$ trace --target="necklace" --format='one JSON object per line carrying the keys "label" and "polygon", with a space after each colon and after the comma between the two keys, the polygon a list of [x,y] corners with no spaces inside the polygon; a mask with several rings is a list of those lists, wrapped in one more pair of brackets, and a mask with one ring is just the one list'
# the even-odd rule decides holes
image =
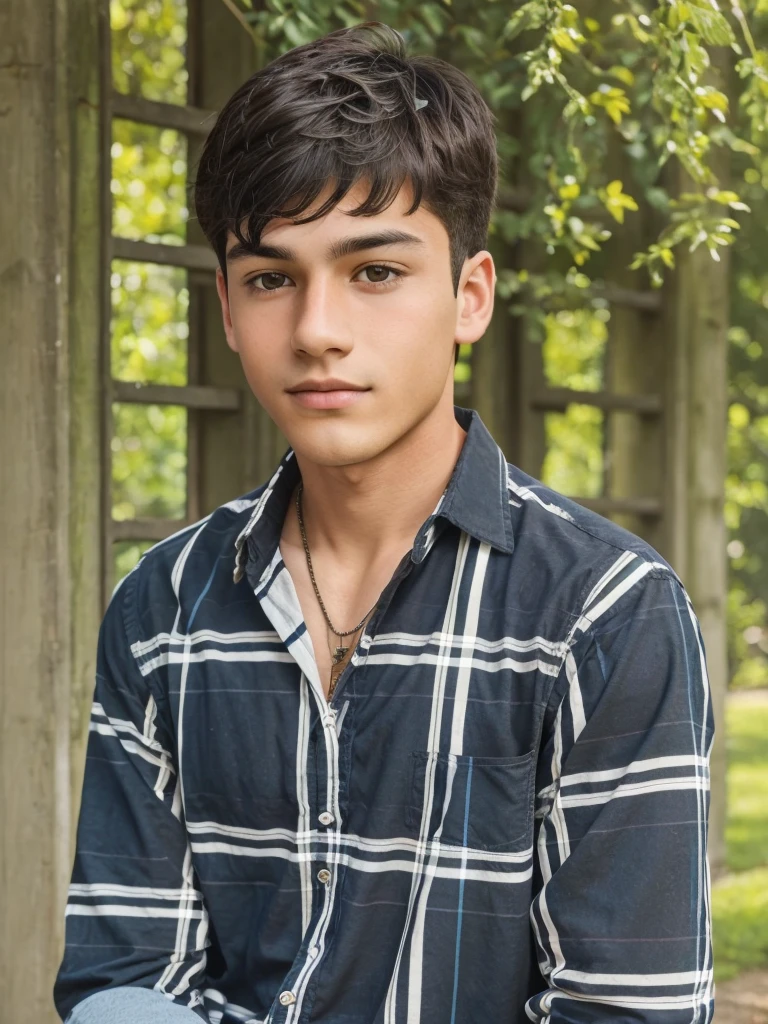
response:
{"label": "necklace", "polygon": [[[296,503],[297,515],[309,572],[314,590],[328,627],[340,639],[357,633],[364,625],[366,621],[375,609],[376,604],[369,610],[360,622],[354,629],[347,631],[339,631],[332,624],[317,586],[314,573],[303,519],[301,498],[303,489],[303,481],[299,481],[296,497]],[[334,668],[344,657],[348,653],[350,646],[340,644],[331,652],[333,661],[331,671],[328,699],[332,698],[338,677],[334,677]]]}

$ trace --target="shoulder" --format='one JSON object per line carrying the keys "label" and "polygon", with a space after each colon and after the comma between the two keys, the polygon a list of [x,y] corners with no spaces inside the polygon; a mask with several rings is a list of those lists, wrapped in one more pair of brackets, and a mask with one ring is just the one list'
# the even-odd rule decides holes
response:
{"label": "shoulder", "polygon": [[186,595],[198,594],[205,585],[214,566],[220,566],[223,576],[225,567],[229,565],[229,581],[234,571],[237,539],[247,524],[259,499],[267,486],[265,482],[254,490],[223,504],[202,519],[185,527],[148,549],[131,572],[118,583],[113,593],[111,603],[122,607],[127,631],[134,645],[163,633],[174,633],[185,626],[179,619]]}
{"label": "shoulder", "polygon": [[624,597],[634,591],[629,603],[636,598],[636,588],[645,589],[649,580],[667,580],[684,593],[683,585],[672,566],[652,545],[637,535],[549,487],[507,461],[508,493],[516,550],[522,562],[540,575],[546,576],[557,595],[559,605],[570,610],[573,628],[626,603]]}
{"label": "shoulder", "polygon": [[508,494],[513,510],[513,520],[516,524],[516,532],[541,536],[543,531],[548,539],[558,538],[578,552],[583,552],[583,557],[608,560],[620,553],[631,552],[652,563],[663,572],[675,575],[672,568],[654,547],[637,535],[549,487],[507,461]]}
{"label": "shoulder", "polygon": [[691,599],[677,573],[654,547],[638,536],[555,491],[508,463],[510,500],[515,524],[515,549],[522,548],[523,562],[535,579],[547,575],[549,601],[569,614],[562,634],[562,660],[548,700],[551,717],[563,706],[569,714],[589,718],[599,706],[617,721],[628,716],[641,724],[651,708],[664,708],[670,719],[686,723],[695,708],[695,721],[711,730],[711,721],[707,718],[708,686],[703,636]]}

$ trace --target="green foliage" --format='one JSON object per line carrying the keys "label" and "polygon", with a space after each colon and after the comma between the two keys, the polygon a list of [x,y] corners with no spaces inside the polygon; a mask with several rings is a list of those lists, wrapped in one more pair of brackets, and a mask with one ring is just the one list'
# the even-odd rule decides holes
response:
{"label": "green foliage", "polygon": [[609,311],[604,308],[595,311],[579,310],[568,310],[547,314],[545,321],[547,330],[543,348],[543,362],[546,381],[549,386],[584,391],[600,391],[604,384],[604,366],[608,334]]}
{"label": "green foliage", "polygon": [[113,403],[114,430],[111,444],[113,465],[112,480],[112,514],[115,519],[124,520],[147,517],[183,519],[186,512],[186,452],[187,410],[181,406]]}
{"label": "green foliage", "polygon": [[188,75],[186,64],[187,18],[186,0],[110,0],[113,81],[117,90],[123,93],[143,96],[148,99],[179,104],[186,104]]}
{"label": "green foliage", "polygon": [[171,244],[183,244],[186,238],[186,223],[188,215],[185,199],[187,167],[187,151],[186,138],[178,132],[116,119],[113,123],[112,163],[113,233],[121,237]]}
{"label": "green foliage", "polygon": [[187,319],[189,300],[186,271],[180,268],[115,260],[112,264],[112,293],[111,348],[112,376],[117,380],[178,386],[187,384],[187,343],[189,328]]}
{"label": "green foliage", "polygon": [[[752,689],[765,687],[768,680],[768,665],[766,659],[766,634],[765,625],[768,620],[768,610],[764,601],[754,593],[754,584],[760,585],[760,580],[746,575],[746,583],[741,577],[746,551],[741,541],[736,538],[728,544],[728,551],[731,558],[731,580],[728,593],[728,623],[729,657],[731,669],[731,686],[735,689]],[[754,561],[761,561],[759,553],[746,557]],[[735,557],[736,550],[744,552],[739,559]]]}
{"label": "green foliage", "polygon": [[547,449],[540,477],[549,486],[562,493],[584,497],[597,497],[603,493],[604,447],[604,419],[601,410],[584,404],[572,403],[563,414],[551,412],[545,415],[545,437]]}
{"label": "green foliage", "polygon": [[[543,481],[560,492],[585,497],[596,497],[603,493],[604,463],[604,425],[602,411],[591,406],[573,403],[562,413],[547,413],[545,419],[546,453],[541,475]],[[545,318],[545,338],[542,351],[545,377],[548,385],[583,391],[599,391],[603,385],[605,352],[608,336],[607,322],[611,316],[606,308],[593,311],[581,309],[547,314]]]}

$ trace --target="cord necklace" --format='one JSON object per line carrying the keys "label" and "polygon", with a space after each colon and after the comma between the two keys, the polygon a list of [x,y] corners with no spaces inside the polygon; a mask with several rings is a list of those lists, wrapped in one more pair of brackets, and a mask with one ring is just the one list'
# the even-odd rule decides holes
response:
{"label": "cord necklace", "polygon": [[[360,631],[369,617],[375,609],[376,604],[369,610],[357,626],[348,631],[340,631],[335,628],[330,619],[319,591],[314,574],[302,513],[302,501],[303,481],[299,481],[296,497],[296,507],[298,520],[310,576],[315,593],[328,627],[339,639],[356,634]],[[344,645],[340,643],[336,645],[332,651],[329,643],[329,650],[332,656],[332,663],[328,697],[329,702],[334,692],[339,673],[334,677],[334,669],[343,659],[350,649],[351,644]]]}

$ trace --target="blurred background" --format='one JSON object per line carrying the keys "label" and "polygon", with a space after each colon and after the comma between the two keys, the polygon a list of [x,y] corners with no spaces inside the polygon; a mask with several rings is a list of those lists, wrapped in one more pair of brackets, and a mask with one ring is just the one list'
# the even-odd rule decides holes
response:
{"label": "blurred background", "polygon": [[497,119],[502,181],[489,239],[499,276],[494,322],[480,345],[463,347],[456,371],[456,404],[476,408],[512,463],[647,539],[674,565],[689,590],[704,631],[716,718],[710,844],[719,1021],[768,1022],[768,200],[768,55],[768,2],[588,0],[576,7],[553,0],[387,0],[110,0],[0,0],[0,300],[2,343],[0,458],[0,699],[2,822],[0,845],[0,1020],[23,1024],[55,1021],[49,992],[60,954],[99,622],[113,586],[152,544],[265,480],[287,444],[251,396],[222,334],[213,276],[215,265],[188,204],[196,157],[219,107],[248,75],[281,52],[344,25],[379,19],[401,30],[413,52],[433,53],[463,68],[480,87]]}

